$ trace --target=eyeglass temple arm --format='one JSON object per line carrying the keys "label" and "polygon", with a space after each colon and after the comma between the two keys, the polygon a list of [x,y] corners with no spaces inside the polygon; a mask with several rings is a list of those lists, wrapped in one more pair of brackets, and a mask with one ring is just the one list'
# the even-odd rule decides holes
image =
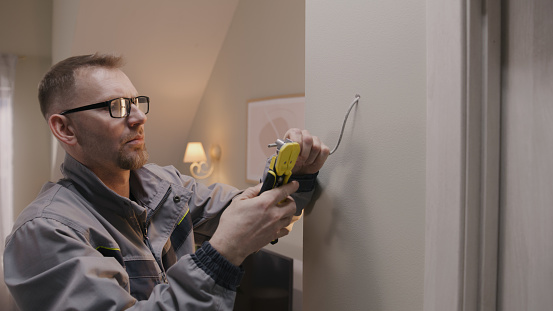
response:
{"label": "eyeglass temple arm", "polygon": [[70,113],[88,110],[106,107],[109,106],[109,105],[111,101],[107,101],[105,102],[99,103],[86,106],[84,106],[72,109],[66,110],[60,113],[60,115],[64,115]]}

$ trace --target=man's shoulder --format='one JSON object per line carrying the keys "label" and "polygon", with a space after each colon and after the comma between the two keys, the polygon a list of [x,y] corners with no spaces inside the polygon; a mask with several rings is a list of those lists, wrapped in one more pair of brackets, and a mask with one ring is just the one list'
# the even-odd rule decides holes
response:
{"label": "man's shoulder", "polygon": [[157,164],[152,163],[148,163],[140,169],[136,171],[142,179],[155,179],[164,180],[174,184],[178,183],[182,185],[183,179],[191,179],[191,177],[184,175],[182,175],[178,169],[171,165],[167,166],[161,166]]}
{"label": "man's shoulder", "polygon": [[56,183],[48,182],[44,185],[38,195],[18,216],[13,228],[17,228],[28,222],[38,218],[55,220],[61,223],[76,225],[76,219],[90,216],[81,214],[88,214],[86,208],[78,208],[85,204],[78,194],[71,190],[73,184],[68,180],[61,180]]}
{"label": "man's shoulder", "polygon": [[38,195],[22,212],[19,216],[19,218],[24,218],[26,219],[40,217],[48,207],[52,206],[52,202],[54,202],[59,196],[60,190],[63,194],[65,187],[60,183],[47,182],[43,186]]}

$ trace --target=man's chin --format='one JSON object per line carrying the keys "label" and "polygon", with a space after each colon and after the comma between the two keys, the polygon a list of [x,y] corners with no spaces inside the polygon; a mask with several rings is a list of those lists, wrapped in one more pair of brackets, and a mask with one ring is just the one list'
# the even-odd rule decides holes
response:
{"label": "man's chin", "polygon": [[131,170],[135,170],[140,168],[148,162],[149,155],[145,147],[138,151],[135,150],[124,155],[120,155],[119,160],[119,166],[123,169]]}

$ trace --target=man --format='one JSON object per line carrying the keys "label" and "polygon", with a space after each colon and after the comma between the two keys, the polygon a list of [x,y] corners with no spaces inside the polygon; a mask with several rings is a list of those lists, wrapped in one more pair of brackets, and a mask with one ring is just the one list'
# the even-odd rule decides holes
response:
{"label": "man", "polygon": [[[115,56],[94,54],[69,58],[53,66],[39,86],[39,103],[51,130],[67,153],[62,168],[65,178],[55,183],[47,183],[35,201],[22,212],[6,242],[4,258],[6,282],[20,309],[28,310],[232,310],[236,289],[244,272],[239,266],[246,257],[275,239],[287,235],[295,219],[296,201],[306,203],[313,188],[316,174],[323,165],[329,152],[328,147],[307,132],[294,129],[288,131],[286,137],[299,142],[302,149],[290,183],[259,195],[260,185],[242,191],[219,183],[206,188],[173,168],[147,164],[144,127],[149,109],[149,98],[139,94],[129,79],[120,69],[122,60]],[[194,243],[203,245],[195,251]]]}

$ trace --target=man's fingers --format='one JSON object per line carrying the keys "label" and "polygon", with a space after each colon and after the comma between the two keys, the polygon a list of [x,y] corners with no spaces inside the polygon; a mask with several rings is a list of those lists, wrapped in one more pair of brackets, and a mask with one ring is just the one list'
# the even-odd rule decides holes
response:
{"label": "man's fingers", "polygon": [[296,192],[299,188],[299,184],[296,180],[291,182],[277,188],[265,192],[262,194],[269,197],[271,197],[271,201],[273,204],[277,204],[280,202],[285,200],[290,195]]}
{"label": "man's fingers", "polygon": [[250,187],[243,191],[244,192],[240,195],[240,199],[247,199],[252,198],[258,196],[259,193],[261,189],[262,185],[260,182],[258,185],[251,187]]}
{"label": "man's fingers", "polygon": [[296,142],[301,142],[302,140],[302,132],[300,129],[296,128],[291,128],[286,132],[284,137]]}
{"label": "man's fingers", "polygon": [[275,239],[281,238],[289,234],[291,232],[286,228],[284,228],[280,230],[277,233],[277,238]]}
{"label": "man's fingers", "polygon": [[303,210],[300,215],[293,215],[295,216],[283,218],[283,226],[277,233],[277,238],[280,238],[285,236],[289,234],[293,229],[294,224],[299,220],[300,220],[303,215]]}
{"label": "man's fingers", "polygon": [[310,152],[304,163],[306,165],[310,165],[314,163],[315,161],[319,156],[321,149],[321,143],[319,138],[317,137],[313,137],[312,139],[312,143]]}
{"label": "man's fingers", "polygon": [[311,149],[314,143],[314,137],[306,130],[301,130],[296,128],[292,128],[287,131],[284,138],[288,138],[291,140],[299,143],[301,149],[300,153],[299,158],[303,160],[303,162],[307,162],[308,159],[311,153]]}

